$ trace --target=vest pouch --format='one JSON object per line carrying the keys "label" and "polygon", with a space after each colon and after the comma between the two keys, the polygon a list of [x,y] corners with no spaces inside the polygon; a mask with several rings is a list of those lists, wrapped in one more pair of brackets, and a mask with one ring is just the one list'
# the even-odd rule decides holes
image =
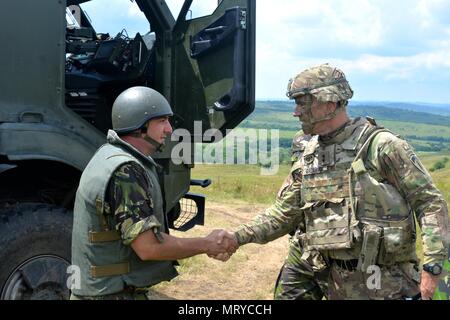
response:
{"label": "vest pouch", "polygon": [[307,248],[309,250],[324,250],[347,249],[352,248],[353,244],[353,235],[351,231],[350,224],[349,208],[344,198],[333,198],[328,200],[311,203],[307,203],[301,208],[305,213]]}
{"label": "vest pouch", "polygon": [[380,265],[389,265],[401,262],[407,262],[416,259],[415,248],[415,228],[412,214],[409,217],[400,221],[388,221],[386,226],[383,227],[383,232],[382,243],[380,249],[380,253],[378,261]]}
{"label": "vest pouch", "polygon": [[401,246],[404,241],[404,233],[402,228],[398,227],[386,227],[383,229],[384,233],[384,244],[385,252],[389,254],[397,252]]}
{"label": "vest pouch", "polygon": [[307,250],[307,243],[306,234],[301,232],[297,230],[295,237],[302,255],[301,255],[300,259],[306,268],[314,272],[320,272],[326,269],[328,266],[324,258],[320,252],[316,250]]}
{"label": "vest pouch", "polygon": [[363,241],[360,255],[358,263],[358,269],[365,273],[369,267],[375,265],[376,265],[379,252],[381,238],[384,229],[378,226],[369,224],[363,227]]}

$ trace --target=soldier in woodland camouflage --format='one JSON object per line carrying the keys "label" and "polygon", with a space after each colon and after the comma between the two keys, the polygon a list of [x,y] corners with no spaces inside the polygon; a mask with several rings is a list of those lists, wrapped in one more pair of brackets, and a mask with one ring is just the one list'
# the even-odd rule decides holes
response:
{"label": "soldier in woodland camouflage", "polygon": [[203,238],[177,238],[169,235],[166,216],[163,210],[163,201],[157,173],[159,167],[150,156],[162,148],[166,137],[173,132],[169,121],[172,111],[166,99],[153,89],[142,87],[133,87],[122,93],[115,101],[112,112],[113,128],[108,134],[107,143],[100,147],[83,172],[75,201],[72,246],[72,264],[79,267],[81,272],[80,286],[72,288],[71,300],[112,300],[147,299],[146,293],[150,287],[163,281],[168,281],[177,276],[174,260],[186,258],[199,254],[215,255],[236,250],[221,234],[218,230]]}
{"label": "soldier in woodland camouflage", "polygon": [[[296,106],[294,115],[301,120],[304,133],[312,135],[301,157],[293,164],[291,171],[277,197],[275,204],[249,223],[241,226],[234,234],[236,242],[240,245],[252,242],[264,244],[297,229],[296,235],[302,249],[300,261],[314,260],[312,265],[328,271],[328,299],[392,299],[431,298],[437,286],[443,263],[447,257],[448,247],[448,208],[441,194],[409,144],[389,131],[379,126],[370,118],[349,119],[346,110],[347,102],[354,94],[342,71],[327,64],[303,71],[288,83],[288,98],[295,100]],[[416,229],[414,215],[421,229],[424,260],[423,270],[419,272],[419,265],[416,253]]]}

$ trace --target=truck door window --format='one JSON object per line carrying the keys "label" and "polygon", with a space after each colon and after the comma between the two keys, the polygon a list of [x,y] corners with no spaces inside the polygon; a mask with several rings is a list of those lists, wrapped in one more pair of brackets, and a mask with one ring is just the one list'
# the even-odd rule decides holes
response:
{"label": "truck door window", "polygon": [[[194,0],[189,11],[186,16],[186,20],[190,20],[205,16],[211,15],[217,7],[218,0],[199,1]],[[183,1],[177,0],[169,0],[166,2],[171,11],[173,16],[177,18],[180,12],[183,5]]]}
{"label": "truck door window", "polygon": [[77,19],[75,15],[76,15],[77,8],[74,5],[72,8],[68,7],[66,9],[66,23],[68,28],[80,28],[80,24]]}
{"label": "truck door window", "polygon": [[194,1],[186,17],[186,20],[189,20],[198,18],[211,15],[215,10],[217,7],[217,1]]}

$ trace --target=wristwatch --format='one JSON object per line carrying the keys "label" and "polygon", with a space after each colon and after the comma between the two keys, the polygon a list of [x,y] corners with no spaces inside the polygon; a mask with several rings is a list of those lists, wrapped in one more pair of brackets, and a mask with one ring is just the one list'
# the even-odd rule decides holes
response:
{"label": "wristwatch", "polygon": [[432,263],[434,264],[424,264],[423,266],[423,270],[430,273],[435,276],[437,276],[441,274],[443,269],[442,264],[436,263]]}

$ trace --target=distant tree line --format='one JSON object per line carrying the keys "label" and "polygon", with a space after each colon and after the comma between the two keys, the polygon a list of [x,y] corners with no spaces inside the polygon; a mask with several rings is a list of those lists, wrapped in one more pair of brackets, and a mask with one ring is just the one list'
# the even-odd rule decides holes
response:
{"label": "distant tree line", "polygon": [[407,139],[411,139],[423,141],[430,141],[441,142],[450,143],[450,138],[441,137],[437,136],[424,136],[410,135],[406,135],[405,138]]}
{"label": "distant tree line", "polygon": [[[350,104],[348,110],[351,117],[363,117],[370,116],[376,119],[383,120],[419,123],[445,126],[450,127],[450,117],[445,115],[440,115],[423,112],[420,112],[383,106],[370,106],[362,104],[354,105]],[[256,108],[252,116],[247,120],[257,120],[258,116],[265,115],[269,113],[292,113],[294,107],[293,102],[287,101],[256,101]]]}

